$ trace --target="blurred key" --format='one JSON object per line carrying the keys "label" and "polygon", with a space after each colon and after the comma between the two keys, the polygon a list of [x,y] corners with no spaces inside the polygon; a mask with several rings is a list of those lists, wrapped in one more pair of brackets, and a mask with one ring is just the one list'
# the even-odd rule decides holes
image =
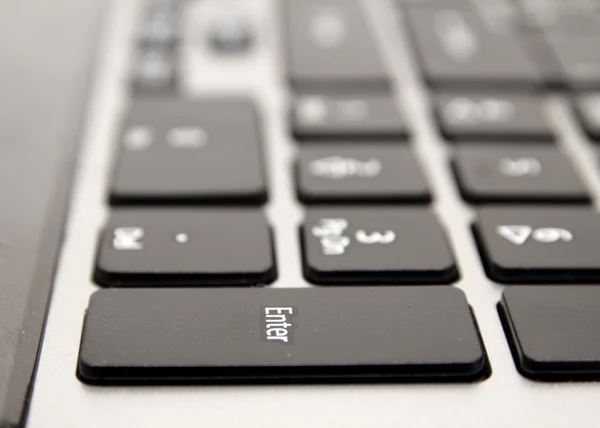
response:
{"label": "blurred key", "polygon": [[563,81],[567,83],[570,87],[577,89],[600,88],[600,38],[567,36],[547,36],[546,40],[557,60],[561,68]]}
{"label": "blurred key", "polygon": [[285,10],[285,27],[287,31],[287,46],[289,78],[296,88],[308,89],[317,87],[363,89],[386,89],[389,85],[389,77],[383,63],[382,58],[361,4],[358,0],[285,0],[284,4]]}
{"label": "blurred key", "polygon": [[427,81],[434,86],[453,87],[457,86],[466,87],[530,87],[539,85],[543,81],[540,72],[524,50],[519,40],[509,33],[491,30],[479,14],[464,9],[446,7],[444,8],[410,8],[406,10],[408,24],[413,36],[417,52]]}
{"label": "blurred key", "polygon": [[541,99],[534,95],[470,94],[453,94],[443,93],[435,96],[435,109],[441,130],[445,137],[451,140],[504,140],[517,139],[521,141],[528,140],[551,141],[554,136],[544,115]]}
{"label": "blurred key", "polygon": [[536,203],[551,202],[561,203],[570,202],[589,202],[589,195],[569,160],[554,147],[540,146],[528,146],[510,147],[496,145],[489,147],[475,147],[463,146],[458,149],[454,164],[455,170],[463,197],[472,202]]}
{"label": "blurred key", "polygon": [[159,49],[153,49],[149,50],[143,50],[139,55],[134,66],[133,77],[133,87],[136,92],[144,93],[168,92],[174,90],[176,79],[176,67],[174,61],[173,54],[165,50]]}
{"label": "blurred key", "polygon": [[339,203],[360,202],[428,202],[430,198],[428,187],[417,161],[410,148],[379,144],[352,145],[348,144],[325,144],[302,147],[297,166],[298,193],[301,200],[307,203],[335,202]]}
{"label": "blurred key", "polygon": [[394,99],[388,95],[360,95],[350,96],[346,95],[322,94],[316,95],[308,94],[297,97],[294,104],[292,121],[295,137],[303,139],[342,139],[347,140],[375,138],[392,139],[402,139],[406,137],[407,131],[406,123],[397,106]]}
{"label": "blurred key", "polygon": [[120,139],[120,149],[111,197],[112,203],[194,203],[198,204],[215,203],[263,203],[267,197],[266,183],[263,168],[258,116],[252,103],[246,100],[223,100],[213,99],[191,100],[163,97],[138,99],[133,105],[125,121]]}

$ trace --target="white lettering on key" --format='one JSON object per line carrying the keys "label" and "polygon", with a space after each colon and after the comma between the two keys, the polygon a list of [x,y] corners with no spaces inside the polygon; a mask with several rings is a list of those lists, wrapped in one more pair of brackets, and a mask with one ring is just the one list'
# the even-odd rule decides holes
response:
{"label": "white lettering on key", "polygon": [[374,232],[369,234],[362,230],[358,230],[355,235],[357,241],[363,244],[388,244],[393,243],[396,239],[396,234],[392,231],[389,230],[383,233],[379,232]]}
{"label": "white lettering on key", "polygon": [[143,250],[143,245],[141,241],[145,234],[144,230],[139,227],[122,227],[114,230],[113,239],[113,248],[117,250],[125,250],[129,251],[134,250]]}
{"label": "white lettering on key", "polygon": [[345,253],[346,249],[350,243],[350,238],[343,235],[344,231],[348,228],[348,221],[345,219],[321,219],[318,224],[312,228],[312,235],[315,237],[320,239],[321,249],[323,254],[328,256],[341,255]]}
{"label": "white lettering on key", "polygon": [[295,310],[290,307],[264,307],[264,319],[265,323],[264,330],[267,341],[280,341],[286,343],[290,343],[291,332],[290,328],[294,325],[290,322]]}
{"label": "white lettering on key", "polygon": [[574,238],[573,234],[570,231],[563,228],[557,228],[551,227],[534,229],[530,226],[526,225],[503,225],[497,227],[497,233],[512,243],[518,246],[521,246],[527,242],[530,237],[535,241],[541,243],[571,242]]}

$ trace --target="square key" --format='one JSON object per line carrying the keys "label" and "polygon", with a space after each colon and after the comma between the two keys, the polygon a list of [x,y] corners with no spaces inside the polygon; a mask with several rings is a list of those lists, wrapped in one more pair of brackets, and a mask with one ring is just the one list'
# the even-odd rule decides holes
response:
{"label": "square key", "polygon": [[267,189],[262,156],[262,140],[257,112],[252,102],[244,99],[213,99],[189,100],[170,97],[138,99],[133,105],[125,121],[120,138],[120,145],[110,201],[114,204],[161,204],[165,203],[192,204],[220,203],[227,204],[260,204],[267,200]]}
{"label": "square key", "polygon": [[362,208],[354,207],[343,209],[309,209],[301,232],[303,245],[304,273],[307,280],[316,284],[359,284],[363,285],[394,284],[441,284],[450,283],[458,278],[458,271],[444,232],[436,218],[427,208]]}
{"label": "square key", "polygon": [[487,274],[493,280],[504,283],[600,283],[600,214],[592,210],[584,208],[487,208],[480,211],[477,223],[474,227],[476,237]]}
{"label": "square key", "polygon": [[462,195],[466,200],[476,203],[548,203],[552,202],[575,203],[589,203],[589,196],[583,184],[568,158],[553,147],[531,146],[509,147],[496,145],[483,147],[459,147],[454,162],[454,167]]}
{"label": "square key", "polygon": [[428,202],[430,198],[428,186],[415,157],[410,148],[385,145],[363,145],[325,144],[323,145],[302,147],[297,165],[297,186],[300,200],[306,203],[314,203],[391,202]]}
{"label": "square key", "polygon": [[100,285],[116,287],[139,286],[163,286],[238,285],[265,284],[273,281],[277,277],[271,233],[264,214],[260,211],[251,209],[165,209],[118,209],[114,211],[103,233],[98,256],[95,279]]}

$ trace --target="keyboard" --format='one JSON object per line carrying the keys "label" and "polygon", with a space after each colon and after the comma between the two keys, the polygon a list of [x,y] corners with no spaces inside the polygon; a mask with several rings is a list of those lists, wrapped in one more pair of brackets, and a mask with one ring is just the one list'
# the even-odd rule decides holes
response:
{"label": "keyboard", "polygon": [[[3,85],[15,105],[0,128],[0,190],[9,204],[0,211],[0,426],[14,427],[368,427],[597,427],[594,402],[600,390],[600,163],[600,3],[592,0],[213,0],[60,0],[44,17],[26,0],[13,7],[15,20],[1,17],[17,45],[34,47],[45,33],[57,50],[51,59],[32,49],[19,56],[0,43],[13,84]],[[26,34],[16,18],[29,20],[38,30]],[[39,127],[30,131],[31,118],[39,118]]]}

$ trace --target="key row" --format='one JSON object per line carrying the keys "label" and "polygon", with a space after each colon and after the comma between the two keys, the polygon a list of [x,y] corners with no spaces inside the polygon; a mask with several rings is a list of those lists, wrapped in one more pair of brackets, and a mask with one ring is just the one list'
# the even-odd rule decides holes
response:
{"label": "key row", "polygon": [[[375,381],[380,382],[470,382],[484,380],[492,372],[474,316],[462,291],[454,287],[432,286],[428,287],[333,288],[316,291],[308,289],[256,289],[252,290],[170,289],[102,290],[92,296],[85,318],[78,361],[78,375],[82,381],[93,384],[252,383],[335,382]],[[537,380],[597,380],[600,376],[600,290],[596,287],[566,286],[540,287],[507,288],[499,305],[499,312],[517,369],[526,377]]]}
{"label": "key row", "polygon": [[[253,209],[164,209],[115,209],[104,231],[98,254],[95,279],[100,285],[114,287],[239,286],[269,284],[278,277],[273,234],[263,213]],[[311,283],[325,285],[448,284],[458,280],[459,271],[445,233],[435,216],[426,208],[321,208],[308,209],[300,234],[304,276]],[[491,279],[503,283],[600,283],[600,214],[586,208],[555,208],[485,208],[480,211],[473,228],[486,272]]]}

